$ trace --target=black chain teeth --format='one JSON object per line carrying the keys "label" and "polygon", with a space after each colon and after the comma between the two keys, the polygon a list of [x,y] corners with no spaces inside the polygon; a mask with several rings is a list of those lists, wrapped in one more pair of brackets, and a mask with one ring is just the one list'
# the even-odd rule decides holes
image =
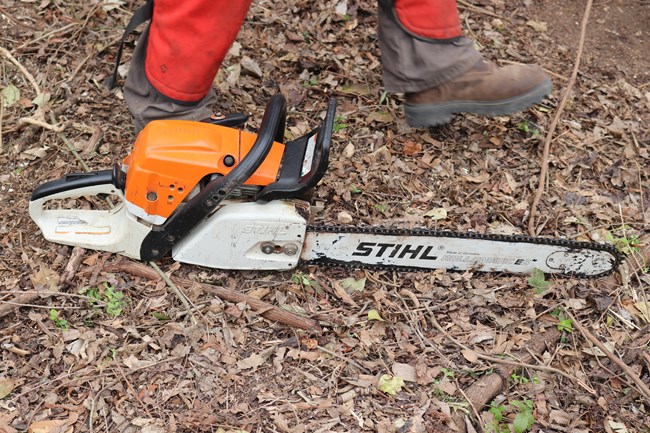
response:
{"label": "black chain teeth", "polygon": [[[588,279],[600,278],[608,275],[617,269],[622,259],[621,253],[613,245],[557,238],[549,238],[533,237],[525,235],[484,234],[472,232],[460,232],[426,229],[421,228],[411,229],[372,227],[358,227],[327,225],[322,226],[308,225],[307,232],[342,233],[377,235],[408,236],[439,237],[487,240],[501,242],[514,242],[541,245],[549,245],[574,249],[586,249],[594,251],[604,251],[610,253],[616,259],[609,270],[595,275],[588,275],[579,273],[553,274],[558,276]],[[322,258],[301,262],[308,265],[315,265],[353,269],[367,269],[406,272],[422,272],[428,270],[424,268],[363,263],[355,261],[348,262],[332,259]],[[438,268],[431,268],[432,271]]]}

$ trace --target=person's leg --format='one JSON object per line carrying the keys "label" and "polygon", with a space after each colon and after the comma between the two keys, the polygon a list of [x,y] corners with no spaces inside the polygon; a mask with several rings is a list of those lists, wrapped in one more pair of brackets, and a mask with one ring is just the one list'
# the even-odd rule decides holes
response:
{"label": "person's leg", "polygon": [[542,100],[551,91],[551,82],[542,69],[536,66],[516,65],[500,68],[482,60],[481,56],[475,49],[472,41],[462,37],[456,4],[456,0],[379,0],[379,44],[382,56],[383,77],[386,90],[395,93],[404,93],[406,101],[405,110],[407,121],[410,125],[420,127],[440,125],[450,121],[453,113],[469,112],[491,116],[509,114],[525,109]]}
{"label": "person's leg", "polygon": [[204,120],[212,114],[211,106],[217,100],[212,86],[213,80],[240,28],[250,6],[251,0],[155,0],[153,18],[149,28],[142,34],[135,49],[124,88],[125,101],[134,118],[137,133],[150,121],[157,119],[173,119]]}

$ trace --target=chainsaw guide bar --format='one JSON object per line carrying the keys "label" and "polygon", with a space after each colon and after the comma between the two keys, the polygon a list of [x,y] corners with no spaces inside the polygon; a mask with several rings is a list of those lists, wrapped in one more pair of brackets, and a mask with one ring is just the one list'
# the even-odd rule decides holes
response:
{"label": "chainsaw guide bar", "polygon": [[[282,95],[275,95],[268,103],[257,135],[233,128],[233,123],[246,120],[244,115],[231,115],[202,122],[175,120],[152,121],[139,133],[131,153],[112,169],[66,176],[37,187],[30,198],[29,213],[47,240],[63,244],[116,253],[140,260],[158,260],[169,255],[179,262],[221,269],[248,270],[288,270],[302,264],[407,271],[449,270],[528,274],[537,269],[549,274],[583,278],[601,277],[612,272],[621,262],[620,254],[610,245],[569,240],[417,229],[323,226],[311,225],[310,195],[327,170],[335,116],[336,101],[330,98],[325,116],[319,127],[294,140],[283,142],[286,120],[286,101]],[[118,203],[113,209],[87,209],[87,202],[71,206],[69,200],[107,196]]]}
{"label": "chainsaw guide bar", "polygon": [[[316,226],[309,225],[307,229],[307,247],[312,248],[310,252],[304,252],[302,257],[306,265],[320,265],[337,267],[408,271],[416,271],[442,269],[459,271],[472,270],[486,272],[501,272],[509,274],[528,274],[536,268],[546,273],[579,278],[596,278],[608,275],[619,266],[621,256],[612,245],[576,241],[565,239],[537,238],[521,235],[495,235],[470,232],[466,233],[424,229],[401,229],[368,227]],[[342,244],[351,245],[347,253],[339,255],[350,259],[336,258],[336,251],[346,248]]]}

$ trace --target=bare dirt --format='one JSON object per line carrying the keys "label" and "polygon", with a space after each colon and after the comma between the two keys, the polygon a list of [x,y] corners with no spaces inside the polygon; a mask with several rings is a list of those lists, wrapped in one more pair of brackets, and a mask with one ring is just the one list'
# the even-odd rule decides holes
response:
{"label": "bare dirt", "polygon": [[[169,284],[117,255],[46,243],[26,211],[34,187],[72,172],[106,169],[127,155],[135,138],[119,89],[109,93],[101,84],[111,72],[119,38],[137,2],[4,1],[0,7],[0,88],[4,101],[0,121],[0,432],[364,432],[444,432],[472,427],[477,431],[646,432],[650,429],[650,403],[644,389],[650,382],[650,273],[640,253],[647,245],[650,216],[650,89],[648,85],[649,8],[647,0],[595,2],[579,75],[555,132],[535,230],[540,236],[615,243],[628,259],[621,272],[604,279],[541,279],[474,272],[407,273],[300,267],[292,272],[223,271],[160,260],[156,264],[175,281],[191,304],[189,308]],[[256,131],[267,99],[280,90],[289,101],[287,136],[298,136],[318,124],[331,94],[340,102],[329,172],[315,191],[315,223],[346,223],[351,217],[360,226],[422,227],[484,233],[526,233],[532,197],[538,186],[543,142],[573,67],[585,1],[459,1],[463,25],[487,58],[502,64],[536,62],[552,75],[555,90],[547,100],[526,112],[494,119],[458,115],[451,124],[425,132],[405,125],[401,95],[383,95],[379,49],[376,44],[376,4],[371,1],[348,1],[346,15],[336,14],[337,2],[257,1],[214,84],[220,95],[218,110],[251,112],[246,130]],[[306,330],[277,321],[290,312],[314,326]],[[496,391],[479,405],[476,392]],[[128,62],[134,43],[128,42],[124,62]],[[592,344],[595,336],[609,355]]]}
{"label": "bare dirt", "polygon": [[[647,87],[650,83],[650,35],[650,1],[637,1],[613,0],[614,1],[594,2],[586,35],[583,63],[588,71],[610,78],[623,77],[633,85]],[[580,33],[580,26],[584,12],[583,2],[567,2],[555,0],[541,2],[535,2],[531,7],[531,17],[536,17],[548,24],[549,32],[557,48],[565,49],[573,55]]]}

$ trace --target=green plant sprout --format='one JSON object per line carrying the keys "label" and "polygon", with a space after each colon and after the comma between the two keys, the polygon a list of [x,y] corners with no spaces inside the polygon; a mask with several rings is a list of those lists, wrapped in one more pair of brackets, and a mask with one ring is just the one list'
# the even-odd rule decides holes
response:
{"label": "green plant sprout", "polygon": [[[523,433],[529,430],[533,425],[535,421],[533,413],[533,402],[527,399],[522,401],[511,401],[509,405],[490,406],[489,413],[492,414],[492,420],[484,425],[484,430],[488,433],[511,433],[510,425],[516,433]],[[506,419],[506,415],[514,416],[511,426]]]}
{"label": "green plant sprout", "polygon": [[50,309],[49,312],[49,318],[53,323],[55,327],[64,331],[66,331],[69,329],[69,325],[66,319],[62,317],[62,316],[58,310],[54,309]]}
{"label": "green plant sprout", "polygon": [[[111,316],[116,317],[120,316],[126,306],[127,301],[124,296],[124,292],[117,290],[107,282],[103,282],[103,291],[98,287],[94,287],[82,289],[80,292],[89,298],[92,305],[96,305],[100,303],[104,303],[104,309],[105,313]],[[100,307],[96,307],[97,309],[101,309]]]}
{"label": "green plant sprout", "polygon": [[345,123],[345,118],[341,116],[336,116],[334,122],[333,128],[333,132],[336,133],[348,127],[349,126]]}

